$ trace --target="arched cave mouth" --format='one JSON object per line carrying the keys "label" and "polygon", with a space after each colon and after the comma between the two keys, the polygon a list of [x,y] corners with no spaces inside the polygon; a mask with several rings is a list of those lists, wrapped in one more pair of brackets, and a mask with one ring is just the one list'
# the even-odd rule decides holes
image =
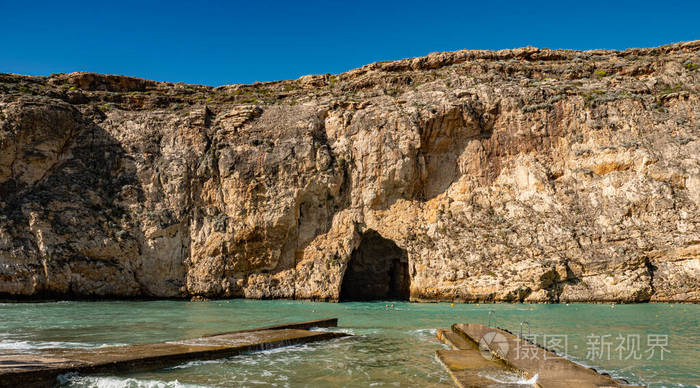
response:
{"label": "arched cave mouth", "polygon": [[410,295],[410,278],[406,251],[400,248],[391,240],[383,238],[380,234],[372,229],[363,234],[359,246],[353,251],[341,284],[340,301],[397,300],[408,300]]}

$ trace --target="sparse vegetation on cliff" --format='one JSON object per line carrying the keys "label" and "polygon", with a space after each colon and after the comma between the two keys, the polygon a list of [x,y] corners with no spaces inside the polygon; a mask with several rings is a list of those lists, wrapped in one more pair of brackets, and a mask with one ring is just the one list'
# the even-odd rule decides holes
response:
{"label": "sparse vegetation on cliff", "polygon": [[411,300],[572,302],[577,301],[700,301],[697,270],[700,193],[698,62],[700,42],[687,42],[651,49],[579,52],[526,48],[496,51],[458,51],[396,61],[377,62],[342,74],[308,75],[295,80],[215,87],[167,83],[129,77],[86,73],[56,74],[44,78],[0,73],[0,294],[35,296],[43,293],[88,296],[232,297],[336,300],[354,251],[371,232],[406,255]]}

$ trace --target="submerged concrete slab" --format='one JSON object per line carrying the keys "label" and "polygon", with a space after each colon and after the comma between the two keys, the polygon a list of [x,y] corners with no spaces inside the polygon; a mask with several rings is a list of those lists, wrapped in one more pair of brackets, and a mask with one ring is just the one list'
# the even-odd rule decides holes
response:
{"label": "submerged concrete slab", "polygon": [[457,386],[461,388],[509,388],[514,387],[523,388],[522,384],[498,381],[499,376],[504,379],[506,375],[511,378],[517,376],[517,372],[510,370],[506,366],[495,363],[489,362],[478,353],[473,351],[453,350],[438,350],[436,353],[436,358],[446,369]]}
{"label": "submerged concrete slab", "polygon": [[[158,369],[177,365],[192,360],[206,360],[228,357],[252,351],[268,349],[341,337],[347,335],[342,333],[311,331],[293,328],[279,328],[300,325],[309,327],[318,326],[309,321],[299,324],[283,325],[255,330],[246,330],[185,340],[159,343],[109,347],[96,349],[47,349],[38,354],[32,354],[0,356],[0,388],[11,387],[44,387],[57,385],[57,376],[71,372],[86,374],[109,374],[130,373]],[[327,325],[332,324],[327,320],[314,322]]]}
{"label": "submerged concrete slab", "polygon": [[478,350],[478,345],[472,341],[465,338],[449,329],[438,329],[436,332],[437,337],[444,343],[449,346],[456,350]]}
{"label": "submerged concrete slab", "polygon": [[505,331],[479,324],[455,324],[452,328],[453,332],[461,335],[465,338],[479,344],[481,349],[487,350],[502,360],[509,366],[522,372],[530,378],[537,376],[536,386],[545,388],[556,387],[579,387],[583,388],[602,387],[630,387],[623,382],[613,379],[609,376],[599,374],[591,369],[575,363],[561,356],[527,342]]}
{"label": "submerged concrete slab", "polygon": [[495,388],[524,387],[514,382],[510,383],[503,381],[507,378],[513,379],[519,376],[520,372],[510,367],[500,359],[492,358],[485,358],[481,353],[476,343],[459,335],[448,329],[441,329],[436,332],[438,338],[453,349],[451,350],[438,350],[435,357],[445,368],[454,381],[455,385],[461,388]]}
{"label": "submerged concrete slab", "polygon": [[224,334],[241,333],[256,331],[284,329],[293,329],[308,330],[312,328],[320,328],[337,327],[338,322],[338,318],[327,318],[323,319],[282,324],[250,329],[239,330],[228,332],[219,333],[201,336],[204,337],[208,337],[222,335]]}

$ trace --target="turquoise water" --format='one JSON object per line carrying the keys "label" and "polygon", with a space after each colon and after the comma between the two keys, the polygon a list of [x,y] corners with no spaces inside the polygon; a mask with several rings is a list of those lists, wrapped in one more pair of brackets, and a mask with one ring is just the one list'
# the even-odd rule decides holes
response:
{"label": "turquoise water", "polygon": [[[542,342],[542,335],[557,336],[566,335],[566,352],[571,359],[636,383],[657,387],[667,386],[694,387],[700,385],[700,305],[660,304],[620,305],[615,306],[579,304],[566,305],[486,304],[419,304],[387,302],[351,303],[318,303],[291,301],[265,301],[231,300],[206,302],[160,301],[61,302],[41,303],[0,304],[0,353],[27,353],[53,347],[73,347],[88,348],[183,339],[224,331],[330,317],[340,318],[338,330],[352,333],[353,337],[266,351],[214,361],[193,362],[154,372],[115,376],[63,376],[65,387],[243,387],[266,386],[289,387],[326,387],[411,386],[450,387],[452,382],[434,358],[434,351],[443,347],[434,337],[434,328],[447,328],[454,322],[487,323],[490,309],[497,325],[518,334],[521,321],[528,321],[537,341]],[[626,342],[614,340],[620,334],[625,338],[639,336],[641,359],[625,358],[636,348],[634,339]],[[611,344],[607,353],[605,344],[595,348],[604,352],[590,352],[595,342]],[[654,346],[655,354],[649,353],[649,334],[658,346]]]}

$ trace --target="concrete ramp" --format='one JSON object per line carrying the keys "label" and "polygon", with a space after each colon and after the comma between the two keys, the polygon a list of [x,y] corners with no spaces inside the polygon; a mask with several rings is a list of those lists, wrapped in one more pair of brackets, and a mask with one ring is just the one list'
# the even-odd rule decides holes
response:
{"label": "concrete ramp", "polygon": [[[523,340],[504,330],[479,324],[454,324],[450,330],[438,331],[438,337],[456,350],[439,350],[436,355],[447,369],[458,387],[485,387],[530,386],[546,388],[573,387],[589,388],[596,387],[631,387],[624,382],[616,380],[606,375],[600,374],[591,369],[575,363],[561,356]],[[514,376],[521,376],[517,382],[511,381]],[[499,376],[507,376],[505,380]]]}
{"label": "concrete ramp", "polygon": [[132,373],[158,369],[177,365],[192,360],[206,360],[224,358],[248,352],[268,349],[341,337],[347,335],[342,333],[313,331],[306,330],[311,327],[328,327],[337,325],[337,319],[321,320],[274,326],[251,330],[244,330],[184,340],[127,346],[119,346],[94,349],[47,349],[36,354],[0,356],[0,388],[11,387],[49,387],[57,385],[57,377],[65,373],[74,372],[85,374],[111,374]]}
{"label": "concrete ramp", "polygon": [[524,378],[521,372],[507,365],[504,361],[497,358],[483,356],[476,343],[463,337],[449,329],[439,329],[436,336],[444,343],[452,348],[451,350],[438,350],[435,357],[446,369],[457,386],[461,388],[503,388],[516,387],[521,388],[524,386],[513,382],[505,381],[509,378],[514,381]]}

